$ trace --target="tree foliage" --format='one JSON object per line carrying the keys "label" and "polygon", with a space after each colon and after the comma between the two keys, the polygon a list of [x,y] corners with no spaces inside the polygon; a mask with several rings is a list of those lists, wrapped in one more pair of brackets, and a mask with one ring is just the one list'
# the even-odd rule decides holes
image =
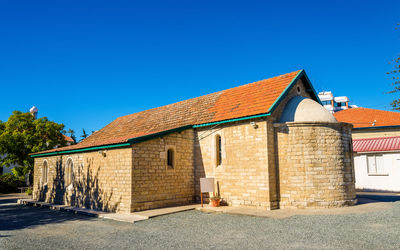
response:
{"label": "tree foliage", "polygon": [[75,131],[71,129],[69,129],[66,133],[70,134],[69,135],[73,140],[73,144],[76,144],[77,141],[76,140]]}
{"label": "tree foliage", "polygon": [[[394,89],[388,93],[393,93],[400,92],[400,55],[398,55],[397,58],[396,58],[389,63],[392,64],[393,64],[394,68],[389,72],[386,73],[390,76],[390,79],[392,82],[393,87],[394,85]],[[391,104],[394,110],[400,110],[400,99],[395,99]],[[400,24],[398,24],[396,29],[400,29]]]}
{"label": "tree foliage", "polygon": [[8,174],[0,175],[0,193],[4,193],[17,192],[19,187],[25,186],[24,178],[23,176],[19,176],[19,177],[9,173]]}
{"label": "tree foliage", "polygon": [[15,164],[23,167],[23,172],[25,175],[28,171],[33,169],[33,160],[28,154],[55,148],[55,147],[64,146],[66,143],[62,133],[64,125],[50,121],[45,117],[36,119],[29,113],[25,113],[15,110],[6,122],[0,122],[0,150],[1,154],[4,154],[4,158],[0,159],[0,165],[5,166],[9,166]]}
{"label": "tree foliage", "polygon": [[80,140],[83,140],[88,137],[88,135],[85,130],[86,129],[82,129],[82,133],[81,137],[82,139]]}

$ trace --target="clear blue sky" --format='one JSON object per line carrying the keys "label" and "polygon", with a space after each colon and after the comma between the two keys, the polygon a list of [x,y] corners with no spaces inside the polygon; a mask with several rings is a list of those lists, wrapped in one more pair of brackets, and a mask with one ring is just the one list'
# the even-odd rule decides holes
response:
{"label": "clear blue sky", "polygon": [[0,4],[0,120],[5,121],[13,110],[27,111],[33,104],[39,108],[39,114],[75,130],[79,136],[83,127],[87,131],[98,130],[117,117],[263,79],[304,68],[317,91],[330,90],[336,95],[346,95],[358,106],[390,110],[389,103],[395,96],[384,94],[392,87],[386,73],[393,67],[387,63],[400,53],[400,30],[395,30],[396,24],[400,22],[400,1],[172,1],[32,1],[2,0]]}

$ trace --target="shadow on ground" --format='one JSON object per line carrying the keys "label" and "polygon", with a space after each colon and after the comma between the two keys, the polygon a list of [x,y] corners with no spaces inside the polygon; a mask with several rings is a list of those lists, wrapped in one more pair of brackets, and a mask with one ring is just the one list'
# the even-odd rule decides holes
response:
{"label": "shadow on ground", "polygon": [[358,204],[362,204],[380,202],[393,202],[400,201],[400,195],[396,194],[386,193],[371,193],[363,192],[357,194]]}
{"label": "shadow on ground", "polygon": [[8,237],[1,234],[1,230],[9,231],[33,227],[43,225],[57,223],[62,223],[68,221],[87,220],[91,220],[95,218],[93,218],[81,215],[78,215],[70,213],[51,210],[47,208],[38,208],[25,206],[16,204],[18,198],[7,198],[3,199],[0,199],[0,237]]}

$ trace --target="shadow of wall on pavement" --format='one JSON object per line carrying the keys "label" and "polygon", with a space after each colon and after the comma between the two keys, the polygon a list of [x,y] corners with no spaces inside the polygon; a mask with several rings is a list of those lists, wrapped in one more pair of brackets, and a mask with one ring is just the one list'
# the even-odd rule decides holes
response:
{"label": "shadow of wall on pavement", "polygon": [[73,221],[92,220],[95,218],[82,215],[72,214],[74,213],[63,212],[51,210],[47,208],[39,208],[21,205],[16,204],[18,198],[14,199],[0,199],[0,237],[5,237],[9,236],[5,234],[1,231],[7,231],[16,230],[50,224],[58,223],[62,223],[68,221]]}
{"label": "shadow of wall on pavement", "polygon": [[400,194],[396,195],[396,194],[387,193],[383,192],[379,193],[380,192],[376,192],[370,193],[365,192],[361,193],[357,193],[358,204],[374,203],[379,202],[395,202],[400,201]]}

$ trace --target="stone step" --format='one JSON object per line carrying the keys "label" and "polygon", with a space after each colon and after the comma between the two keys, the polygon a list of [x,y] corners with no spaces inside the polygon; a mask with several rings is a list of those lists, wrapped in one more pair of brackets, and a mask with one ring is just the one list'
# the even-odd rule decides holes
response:
{"label": "stone step", "polygon": [[65,205],[60,205],[44,202],[37,201],[32,199],[20,199],[16,202],[19,204],[37,207],[43,207],[55,210],[70,212],[83,215],[105,219],[109,219],[118,221],[134,223],[134,222],[139,221],[146,220],[153,217],[190,210],[194,210],[201,205],[192,205],[172,207],[156,209],[148,210],[132,213],[110,213],[91,209],[81,208]]}

